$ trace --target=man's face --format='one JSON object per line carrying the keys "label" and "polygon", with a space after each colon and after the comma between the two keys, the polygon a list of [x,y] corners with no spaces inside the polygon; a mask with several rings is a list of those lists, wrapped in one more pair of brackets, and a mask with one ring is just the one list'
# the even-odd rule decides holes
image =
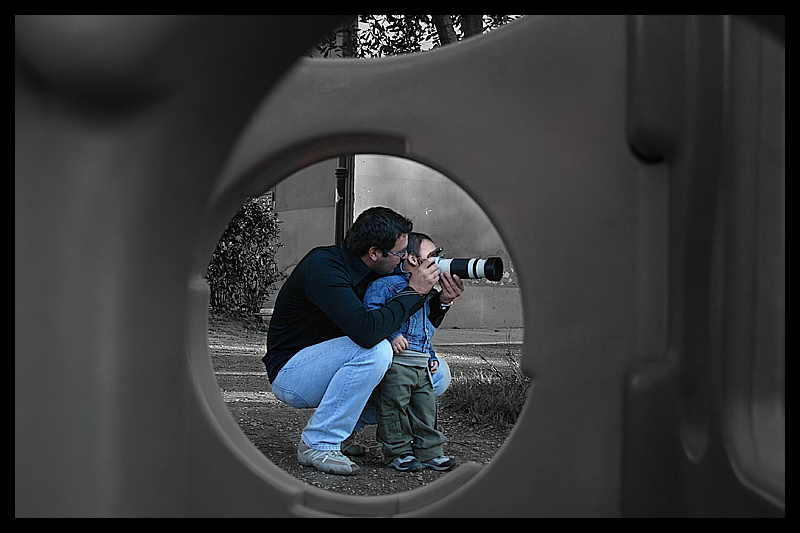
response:
{"label": "man's face", "polygon": [[391,273],[400,263],[405,258],[408,241],[408,234],[403,234],[396,242],[394,247],[388,251],[385,257],[381,254],[379,256],[372,270],[379,274],[384,275]]}

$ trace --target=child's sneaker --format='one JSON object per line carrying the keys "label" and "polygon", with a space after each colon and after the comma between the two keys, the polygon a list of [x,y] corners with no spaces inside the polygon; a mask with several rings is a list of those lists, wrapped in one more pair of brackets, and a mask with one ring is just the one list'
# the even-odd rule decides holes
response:
{"label": "child's sneaker", "polygon": [[424,468],[422,464],[412,454],[406,454],[406,455],[394,458],[388,465],[388,467],[393,468],[399,471],[415,471]]}
{"label": "child's sneaker", "polygon": [[446,456],[440,456],[433,459],[421,463],[424,468],[428,468],[439,471],[446,471],[451,469],[457,465],[456,461]]}

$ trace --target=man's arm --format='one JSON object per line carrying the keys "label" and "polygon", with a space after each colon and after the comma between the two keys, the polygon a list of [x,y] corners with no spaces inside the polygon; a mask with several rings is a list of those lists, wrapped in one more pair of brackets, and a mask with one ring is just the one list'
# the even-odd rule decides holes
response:
{"label": "man's arm", "polygon": [[[366,292],[363,300],[363,304],[366,309],[371,311],[379,308],[385,305],[387,301],[391,299],[402,287],[402,286],[387,282],[387,278],[380,278],[370,284]],[[399,330],[396,330],[386,337],[394,346],[394,342],[400,335]]]}
{"label": "man's arm", "polygon": [[440,283],[442,287],[442,291],[437,293],[431,298],[430,303],[429,319],[434,326],[438,328],[442,322],[445,314],[453,303],[459,298],[462,293],[464,288],[463,283],[458,276],[453,276],[448,272],[444,272],[440,278]]}
{"label": "man's arm", "polygon": [[440,270],[438,266],[431,257],[423,261],[421,266],[413,271],[408,282],[408,289],[416,292],[420,295],[427,295],[433,288],[436,283],[440,278]]}
{"label": "man's arm", "polygon": [[341,265],[321,264],[319,268],[311,267],[306,278],[306,291],[308,299],[317,306],[349,337],[360,346],[370,348],[389,336],[398,329],[402,323],[422,305],[424,298],[413,291],[403,291],[381,307],[368,310],[354,293],[349,275]]}

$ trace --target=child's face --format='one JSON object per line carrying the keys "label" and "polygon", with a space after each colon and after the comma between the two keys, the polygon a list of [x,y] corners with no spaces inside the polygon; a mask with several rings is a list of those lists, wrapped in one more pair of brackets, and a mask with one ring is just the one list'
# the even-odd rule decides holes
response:
{"label": "child's face", "polygon": [[423,260],[433,256],[433,254],[437,249],[436,244],[428,240],[423,240],[420,244],[419,255],[409,254],[404,261],[404,270],[409,271],[419,267],[423,261]]}

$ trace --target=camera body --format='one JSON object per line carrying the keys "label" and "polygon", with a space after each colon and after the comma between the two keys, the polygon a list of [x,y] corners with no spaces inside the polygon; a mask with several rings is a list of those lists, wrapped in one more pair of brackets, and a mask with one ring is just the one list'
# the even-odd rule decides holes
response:
{"label": "camera body", "polygon": [[475,279],[484,278],[491,281],[498,281],[502,278],[503,272],[503,263],[501,257],[491,257],[486,259],[468,258],[455,258],[451,259],[438,257],[434,257],[434,261],[439,267],[441,272],[448,272],[452,275],[456,275],[463,279]]}

